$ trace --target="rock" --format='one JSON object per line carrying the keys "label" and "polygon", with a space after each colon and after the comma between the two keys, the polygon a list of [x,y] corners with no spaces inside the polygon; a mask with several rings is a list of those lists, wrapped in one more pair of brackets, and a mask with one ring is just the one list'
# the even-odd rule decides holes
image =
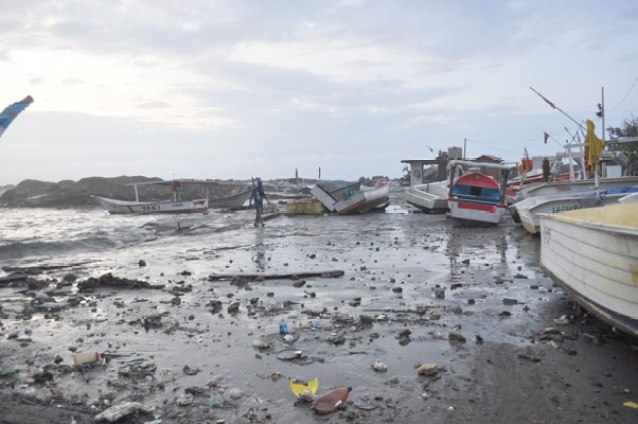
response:
{"label": "rock", "polygon": [[433,298],[438,299],[444,299],[445,297],[445,288],[444,288],[437,286],[434,290],[432,296]]}
{"label": "rock", "polygon": [[266,349],[270,347],[270,342],[268,336],[264,335],[263,335],[252,341],[254,342],[253,343],[253,347],[257,349]]}
{"label": "rock", "polygon": [[465,343],[466,339],[460,332],[452,331],[448,334],[448,339],[450,342]]}
{"label": "rock", "polygon": [[139,266],[141,267],[145,267],[147,265],[145,260],[141,259],[140,259],[138,263]]}
{"label": "rock", "polygon": [[236,400],[240,399],[243,395],[243,393],[241,389],[235,387],[230,389],[225,393],[228,399],[232,400]]}
{"label": "rock", "polygon": [[212,309],[209,310],[211,314],[215,315],[219,313],[222,309],[223,305],[221,301],[219,300],[211,300],[207,305],[207,307]]}
{"label": "rock", "polygon": [[299,288],[303,287],[306,283],[306,281],[304,280],[301,280],[293,282],[293,287]]}
{"label": "rock", "polygon": [[47,293],[43,292],[39,292],[35,294],[35,299],[40,302],[45,302],[49,301],[50,297]]}
{"label": "rock", "polygon": [[194,399],[194,396],[190,393],[184,393],[179,396],[177,400],[177,404],[180,406],[187,406],[192,404]]}
{"label": "rock", "polygon": [[387,364],[379,360],[377,360],[373,363],[372,367],[374,371],[379,372],[386,372],[388,368]]}
{"label": "rock", "polygon": [[235,314],[239,312],[240,302],[234,302],[228,306],[227,312],[230,314]]}
{"label": "rock", "polygon": [[433,376],[437,374],[441,371],[440,367],[435,363],[425,363],[417,368],[417,374],[420,375],[429,376]]}
{"label": "rock", "polygon": [[51,372],[47,371],[41,371],[43,372],[38,372],[33,375],[33,379],[35,383],[40,384],[42,384],[53,380],[53,375]]}
{"label": "rock", "polygon": [[130,415],[140,412],[147,414],[153,413],[154,409],[153,407],[137,402],[125,402],[111,407],[94,417],[95,421],[102,421],[113,422]]}

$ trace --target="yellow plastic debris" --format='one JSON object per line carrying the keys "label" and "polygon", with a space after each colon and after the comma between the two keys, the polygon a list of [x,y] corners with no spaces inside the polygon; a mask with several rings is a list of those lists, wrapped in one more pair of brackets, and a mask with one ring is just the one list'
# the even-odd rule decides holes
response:
{"label": "yellow plastic debris", "polygon": [[638,409],[638,403],[631,401],[629,401],[622,404],[625,406],[630,407],[636,409]]}
{"label": "yellow plastic debris", "polygon": [[317,376],[313,380],[309,381],[307,385],[297,383],[295,379],[290,379],[290,384],[291,390],[298,399],[304,392],[308,394],[308,390],[313,396],[317,392],[319,384]]}

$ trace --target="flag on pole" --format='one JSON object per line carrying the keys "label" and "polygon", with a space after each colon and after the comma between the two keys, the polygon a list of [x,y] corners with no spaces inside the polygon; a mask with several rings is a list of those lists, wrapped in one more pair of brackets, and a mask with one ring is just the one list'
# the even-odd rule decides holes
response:
{"label": "flag on pole", "polygon": [[547,132],[544,132],[544,144],[547,144],[547,142],[550,136],[549,135]]}
{"label": "flag on pole", "polygon": [[7,128],[20,113],[33,102],[33,98],[31,96],[27,96],[22,100],[18,102],[12,104],[5,108],[0,115],[0,137]]}

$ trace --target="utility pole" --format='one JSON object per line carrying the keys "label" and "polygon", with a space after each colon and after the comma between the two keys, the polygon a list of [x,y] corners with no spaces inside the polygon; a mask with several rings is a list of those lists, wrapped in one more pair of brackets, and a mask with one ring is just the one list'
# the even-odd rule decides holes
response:
{"label": "utility pole", "polygon": [[464,142],[463,155],[463,160],[466,160],[466,150],[467,142],[467,138],[464,138]]}
{"label": "utility pole", "polygon": [[602,123],[602,138],[603,144],[605,141],[605,112],[604,93],[604,87],[601,87],[601,103]]}

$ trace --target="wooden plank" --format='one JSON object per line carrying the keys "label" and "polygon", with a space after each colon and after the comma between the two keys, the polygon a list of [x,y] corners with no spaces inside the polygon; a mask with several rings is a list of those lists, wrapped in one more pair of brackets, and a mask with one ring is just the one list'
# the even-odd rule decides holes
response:
{"label": "wooden plank", "polygon": [[208,280],[212,281],[234,279],[250,279],[255,280],[278,279],[292,279],[316,277],[329,278],[338,278],[343,276],[345,272],[341,270],[323,270],[321,271],[302,271],[290,273],[235,273],[213,274],[209,275]]}

